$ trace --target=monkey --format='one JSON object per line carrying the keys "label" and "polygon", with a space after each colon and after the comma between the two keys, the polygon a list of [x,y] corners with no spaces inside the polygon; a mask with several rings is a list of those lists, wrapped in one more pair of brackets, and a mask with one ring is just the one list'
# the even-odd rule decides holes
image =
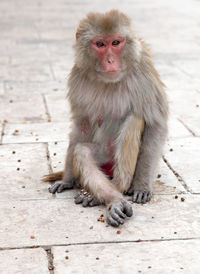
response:
{"label": "monkey", "polygon": [[103,204],[107,207],[106,216],[107,223],[116,227],[123,224],[125,220],[133,214],[131,203],[125,199],[124,194],[132,195],[132,201],[136,203],[145,203],[151,200],[152,194],[152,188],[155,171],[162,153],[162,148],[167,135],[168,105],[164,84],[154,66],[149,49],[143,40],[135,34],[130,18],[118,10],[112,10],[105,13],[89,13],[85,18],[81,20],[76,32],[75,55],[75,62],[68,79],[69,90],[67,95],[71,108],[73,127],[70,134],[64,172],[53,173],[44,177],[42,181],[50,181],[63,180],[55,183],[49,188],[50,194],[73,188],[78,181],[82,189],[75,197],[75,203],[80,203],[84,206],[92,206]]}

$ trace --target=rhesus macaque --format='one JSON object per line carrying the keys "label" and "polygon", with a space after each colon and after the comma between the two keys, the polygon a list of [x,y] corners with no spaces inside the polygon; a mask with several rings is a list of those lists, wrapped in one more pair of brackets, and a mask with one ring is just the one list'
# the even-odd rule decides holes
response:
{"label": "rhesus macaque", "polygon": [[167,132],[167,126],[168,106],[163,84],[160,79],[158,74],[153,65],[149,51],[144,42],[133,33],[130,20],[126,15],[116,10],[113,10],[104,14],[96,13],[91,13],[81,21],[76,33],[75,56],[75,64],[71,72],[68,83],[69,88],[68,97],[71,106],[72,116],[74,126],[71,132],[64,173],[60,172],[48,175],[42,180],[47,181],[55,181],[62,178],[62,182],[56,182],[50,189],[50,193],[61,192],[65,189],[72,189],[77,179],[83,189],[75,198],[75,202],[80,203],[84,206],[93,206],[101,203],[107,205],[107,221],[110,225],[117,226],[124,223],[125,218],[132,216],[132,205],[124,198],[123,193],[131,195],[134,203],[147,203],[152,197],[152,185],[156,168]]}

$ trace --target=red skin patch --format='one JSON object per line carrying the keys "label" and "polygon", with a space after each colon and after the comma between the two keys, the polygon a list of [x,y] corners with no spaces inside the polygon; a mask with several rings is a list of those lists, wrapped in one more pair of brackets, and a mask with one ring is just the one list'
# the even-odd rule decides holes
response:
{"label": "red skin patch", "polygon": [[106,174],[105,175],[112,177],[110,176],[113,176],[113,172],[114,162],[112,161],[113,162],[109,162],[105,164],[101,165],[101,167],[102,171]]}
{"label": "red skin patch", "polygon": [[114,160],[114,146],[112,142],[112,140],[109,140],[107,144],[108,149],[110,154],[111,161],[108,162],[102,165],[101,166],[102,171],[108,176],[113,176],[113,172],[114,164],[115,164],[113,158]]}
{"label": "red skin patch", "polygon": [[126,41],[124,37],[120,35],[116,34],[117,35],[99,36],[95,37],[92,41],[91,47],[98,56],[100,61],[101,67],[102,72],[104,72],[110,77],[116,77],[119,73],[121,69],[121,64],[120,55],[124,47],[125,47]]}

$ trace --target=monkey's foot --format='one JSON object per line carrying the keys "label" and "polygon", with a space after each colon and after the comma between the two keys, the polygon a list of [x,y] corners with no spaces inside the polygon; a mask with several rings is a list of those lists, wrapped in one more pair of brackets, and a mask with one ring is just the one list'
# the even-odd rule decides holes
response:
{"label": "monkey's foot", "polygon": [[135,203],[141,203],[143,204],[149,202],[151,200],[152,194],[150,191],[134,191],[133,194],[132,201]]}
{"label": "monkey's foot", "polygon": [[111,226],[117,227],[121,224],[123,224],[126,217],[131,217],[133,214],[132,207],[130,203],[125,200],[120,200],[111,204],[108,208],[107,220],[108,224],[113,225]]}
{"label": "monkey's foot", "polygon": [[132,201],[135,203],[142,203],[142,204],[146,203],[150,201],[152,197],[152,193],[146,186],[146,190],[144,186],[144,189],[139,189],[143,187],[139,186],[141,187],[136,187],[135,184],[130,187],[130,189],[125,193],[128,195],[132,195]]}
{"label": "monkey's foot", "polygon": [[96,206],[101,204],[97,199],[88,192],[83,189],[73,198],[75,199],[75,203],[78,204],[82,203],[82,206],[85,207],[89,206],[91,207]]}
{"label": "monkey's foot", "polygon": [[53,194],[57,192],[60,193],[64,190],[67,189],[72,189],[74,185],[74,181],[72,180],[65,182],[58,182],[54,183],[50,188],[49,186],[49,192]]}

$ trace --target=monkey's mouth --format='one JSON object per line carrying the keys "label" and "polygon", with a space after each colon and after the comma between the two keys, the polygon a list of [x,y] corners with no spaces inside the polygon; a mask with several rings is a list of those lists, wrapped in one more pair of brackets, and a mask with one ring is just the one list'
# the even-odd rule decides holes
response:
{"label": "monkey's mouth", "polygon": [[118,76],[119,76],[119,74],[124,72],[125,70],[126,69],[112,70],[107,71],[109,70],[105,70],[99,69],[97,67],[96,71],[99,73],[103,74],[103,75],[108,77],[110,78],[114,78]]}
{"label": "monkey's mouth", "polygon": [[112,77],[117,77],[121,71],[122,70],[109,70],[111,71],[106,71],[104,72],[107,76]]}

